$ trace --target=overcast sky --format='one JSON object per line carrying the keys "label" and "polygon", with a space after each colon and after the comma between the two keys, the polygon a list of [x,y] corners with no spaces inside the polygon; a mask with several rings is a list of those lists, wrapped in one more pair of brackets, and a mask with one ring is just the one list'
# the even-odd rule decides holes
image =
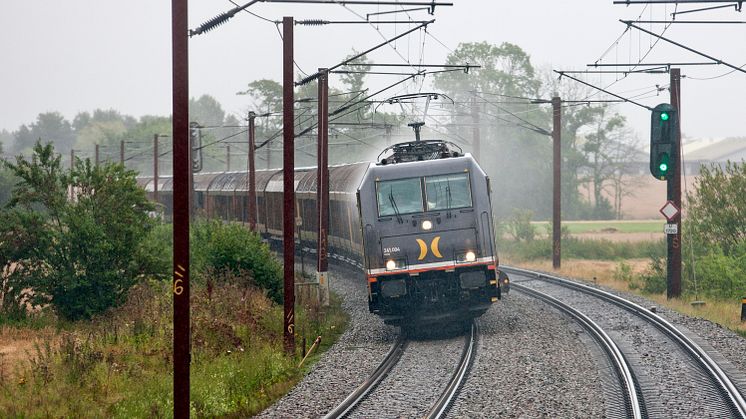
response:
{"label": "overcast sky", "polygon": [[[77,112],[109,107],[137,117],[146,114],[169,115],[171,111],[170,1],[143,0],[76,0],[56,1],[4,1],[0,9],[0,56],[0,129],[15,130],[20,124],[33,122],[39,112],[58,111],[71,120]],[[514,42],[528,52],[537,68],[580,69],[600,58],[610,46],[603,63],[635,61],[650,48],[651,38],[634,30],[616,41],[625,29],[618,19],[636,19],[644,7],[612,5],[612,0],[571,0],[495,1],[453,0],[455,6],[437,8],[428,36],[424,37],[424,63],[440,63],[462,41]],[[224,25],[190,41],[191,97],[209,94],[219,99],[226,111],[242,117],[251,106],[246,96],[235,95],[252,80],[267,78],[281,81],[281,41],[275,25],[243,12]],[[744,98],[746,94],[746,74],[737,71],[711,80],[700,80],[731,72],[724,66],[682,67],[683,132],[690,137],[711,138],[746,135]],[[360,51],[407,27],[403,25],[380,27],[382,34],[369,25],[295,27],[296,63],[307,73],[338,63],[354,47]],[[702,25],[676,24],[667,29],[666,36],[740,67],[746,63],[746,25]],[[249,9],[273,21],[291,15],[298,19],[359,19],[353,12],[338,5],[290,5],[259,3]],[[397,53],[388,47],[369,57],[378,62],[402,61],[398,54],[417,63],[423,42],[419,33],[396,44]],[[668,84],[668,74],[639,74],[612,85],[612,91],[632,96],[653,87]],[[644,61],[649,62],[703,62],[707,59],[660,41]],[[190,0],[190,28],[232,7],[227,0]],[[627,103],[618,108],[641,138],[648,138],[649,112]],[[682,15],[678,19],[715,19],[746,20],[744,14],[730,9]],[[664,19],[674,6],[649,7],[642,18]],[[360,5],[352,10],[363,15],[388,8]],[[649,106],[668,101],[667,91],[660,96],[640,100]],[[589,79],[604,86],[614,81],[614,76]],[[412,14],[413,19],[428,19],[427,13]],[[660,33],[661,25],[652,27]]]}

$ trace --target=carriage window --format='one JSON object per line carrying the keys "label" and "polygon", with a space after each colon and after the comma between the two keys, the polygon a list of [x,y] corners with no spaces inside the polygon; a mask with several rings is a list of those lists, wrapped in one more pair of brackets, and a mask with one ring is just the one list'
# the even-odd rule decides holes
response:
{"label": "carriage window", "polygon": [[416,213],[423,212],[423,206],[421,182],[420,178],[405,179],[377,182],[377,195],[379,216],[386,216]]}
{"label": "carriage window", "polygon": [[425,180],[427,211],[441,210],[472,207],[472,202],[471,191],[468,173],[461,173],[457,174],[452,174],[427,177]]}

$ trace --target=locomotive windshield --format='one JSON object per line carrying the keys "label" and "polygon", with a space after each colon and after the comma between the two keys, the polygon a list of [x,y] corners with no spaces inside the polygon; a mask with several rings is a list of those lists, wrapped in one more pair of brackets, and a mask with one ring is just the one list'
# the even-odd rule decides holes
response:
{"label": "locomotive windshield", "polygon": [[[429,176],[424,178],[411,178],[377,182],[377,194],[379,217],[397,215],[419,213],[426,211],[436,211],[472,207],[472,200],[469,173],[458,173],[445,175]],[[425,193],[423,198],[423,184]]]}
{"label": "locomotive windshield", "polygon": [[426,193],[427,211],[444,210],[471,207],[472,205],[471,191],[468,172],[467,173],[453,174],[426,177],[425,180]]}
{"label": "locomotive windshield", "polygon": [[412,178],[408,179],[403,179],[377,182],[377,192],[379,217],[423,212],[423,204],[421,182],[421,178]]}

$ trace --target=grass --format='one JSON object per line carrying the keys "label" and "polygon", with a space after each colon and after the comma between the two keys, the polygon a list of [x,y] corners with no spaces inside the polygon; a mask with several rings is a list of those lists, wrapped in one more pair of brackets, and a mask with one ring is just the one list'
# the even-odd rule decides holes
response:
{"label": "grass", "polygon": [[[614,242],[607,240],[581,239],[574,237],[563,237],[561,247],[563,257],[576,259],[609,260],[644,258],[665,255],[666,250],[665,241],[623,242]],[[552,242],[545,238],[539,238],[529,241],[518,241],[506,239],[500,241],[499,246],[500,254],[513,260],[523,261],[550,258],[552,254]]]}
{"label": "grass", "polygon": [[643,293],[639,288],[632,286],[634,277],[645,271],[650,264],[650,259],[628,259],[620,261],[573,259],[563,259],[561,268],[555,272],[552,268],[552,263],[550,259],[540,259],[528,260],[501,256],[501,263],[517,266],[529,269],[553,272],[560,276],[574,278],[599,284],[610,288],[643,296],[653,301],[659,305],[689,316],[703,318],[719,324],[746,338],[746,323],[740,322],[741,299],[727,301],[709,298],[696,298],[706,303],[702,306],[695,306],[691,304],[695,297],[687,295],[677,299],[667,299],[665,294],[655,294]]}
{"label": "grass", "polygon": [[[26,338],[39,337],[43,339],[32,345],[27,358],[12,365],[0,363],[0,417],[171,417],[173,407],[172,382],[172,296],[170,283],[153,281],[139,285],[131,292],[125,305],[91,321],[62,324],[34,331],[6,325],[0,333],[0,341]],[[322,335],[322,347],[309,358],[303,368],[298,368],[300,353],[288,357],[282,349],[282,307],[275,304],[260,290],[238,285],[241,281],[227,277],[216,279],[212,287],[196,284],[192,285],[192,333],[191,408],[193,417],[244,417],[256,414],[283,395],[302,378],[319,355],[336,340],[348,321],[338,298],[334,297],[331,307],[323,309],[309,304],[296,306],[296,330],[298,343],[304,337],[310,342]]]}
{"label": "grass", "polygon": [[[562,226],[568,228],[571,234],[611,232],[626,233],[658,233],[662,232],[664,220],[600,220],[598,221],[563,221]],[[543,230],[539,231],[543,234],[547,234],[550,223],[546,221],[531,222]]]}

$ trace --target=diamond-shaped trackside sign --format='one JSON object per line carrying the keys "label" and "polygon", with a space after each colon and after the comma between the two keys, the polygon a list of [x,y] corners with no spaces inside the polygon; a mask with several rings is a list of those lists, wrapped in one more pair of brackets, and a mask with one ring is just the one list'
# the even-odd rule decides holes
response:
{"label": "diamond-shaped trackside sign", "polygon": [[671,221],[679,214],[680,210],[673,202],[669,200],[660,210],[661,213],[666,217],[669,222]]}

